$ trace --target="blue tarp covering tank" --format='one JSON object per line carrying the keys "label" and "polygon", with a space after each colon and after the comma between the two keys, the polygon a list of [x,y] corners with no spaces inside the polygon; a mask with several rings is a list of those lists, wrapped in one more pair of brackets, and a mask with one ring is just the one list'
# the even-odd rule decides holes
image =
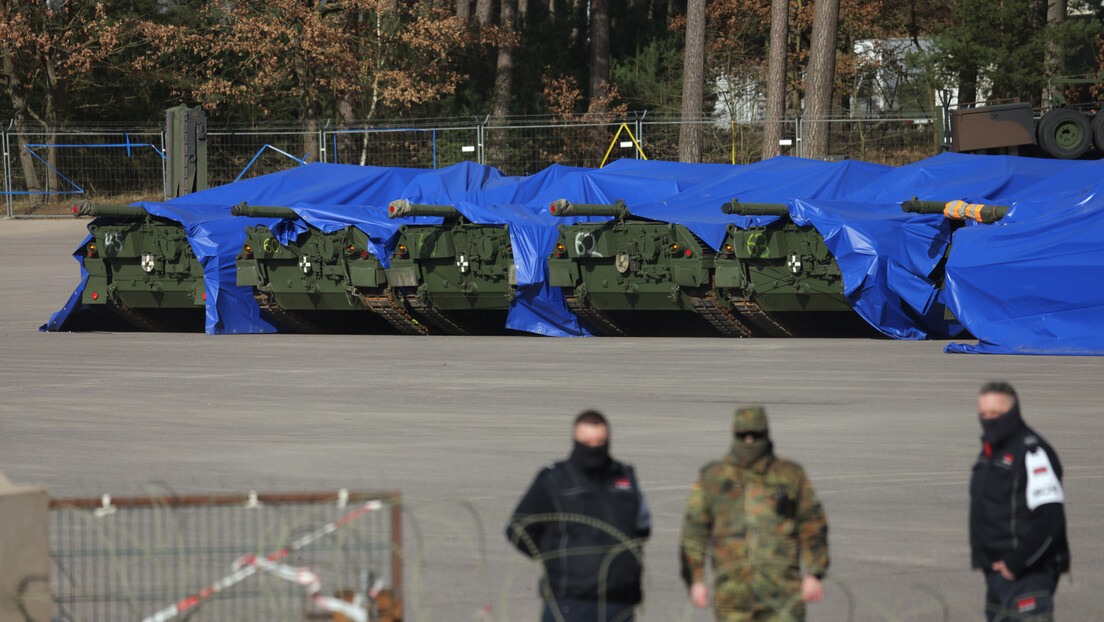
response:
{"label": "blue tarp covering tank", "polygon": [[[476,174],[471,167],[449,167],[415,180],[400,197],[414,203],[439,203],[440,188],[450,188],[447,199],[467,218],[474,223],[508,225],[513,249],[518,290],[507,317],[506,328],[543,335],[576,336],[589,334],[577,317],[568,310],[561,290],[548,287],[546,260],[555,243],[558,226],[583,220],[579,218],[564,219],[551,216],[547,208],[552,201],[563,198],[582,203],[612,203],[621,199],[631,204],[677,194],[733,168],[728,165],[707,164],[691,165],[667,162],[622,160],[601,169],[592,169],[554,165],[534,175],[520,178]],[[450,189],[467,188],[465,193]]]}
{"label": "blue tarp covering tank", "polygon": [[[298,211],[306,223],[324,230],[354,224],[371,235],[385,261],[390,240],[401,222],[383,219],[380,209],[393,199],[454,205],[473,222],[510,225],[520,291],[515,308],[510,311],[509,328],[562,336],[586,333],[553,291],[548,291],[544,261],[554,243],[556,226],[567,223],[548,215],[547,204],[562,197],[580,203],[612,203],[623,199],[636,215],[685,225],[716,249],[723,239],[724,224],[764,225],[772,218],[722,215],[719,206],[733,198],[746,202],[786,202],[797,224],[812,224],[824,238],[844,274],[844,288],[855,310],[880,331],[895,338],[950,337],[959,325],[942,320],[945,304],[980,343],[977,345],[952,345],[947,351],[1040,354],[1104,354],[1104,338],[1098,329],[1104,319],[1104,164],[948,153],[897,169],[851,161],[832,164],[782,157],[747,166],[678,164],[627,160],[599,169],[553,166],[533,176],[507,178],[497,170],[469,163],[434,171],[314,164],[193,194],[167,203],[142,203],[150,212],[184,223],[197,256],[203,262],[209,296],[208,333],[257,332],[272,329],[258,315],[250,293],[234,286],[233,259],[238,252],[245,225],[255,223],[228,216],[228,206],[247,200],[251,204],[287,205]],[[915,196],[923,200],[960,200],[1013,207],[1002,221],[992,225],[971,225],[954,232],[944,290],[927,278],[952,243],[951,227],[943,216],[902,214],[899,202]],[[81,287],[44,328],[63,329],[68,315],[79,305]],[[285,235],[296,235],[302,224],[285,221]]]}
{"label": "blue tarp covering tank", "polygon": [[[253,219],[231,216],[230,207],[243,201],[256,205],[290,206],[315,203],[334,204],[377,204],[403,189],[410,180],[426,171],[421,170],[329,164],[312,164],[258,177],[198,192],[165,202],[138,202],[152,215],[167,218],[181,224],[185,229],[188,240],[203,268],[206,294],[205,332],[209,334],[275,332],[276,328],[263,319],[250,289],[236,286],[235,258],[244,242],[246,225],[265,225],[274,229],[281,221],[272,219]],[[72,315],[91,310],[80,302],[88,277],[81,252],[86,239],[74,254],[81,267],[81,282],[64,306],[50,318],[42,330],[65,330]]]}
{"label": "blue tarp covering tank", "polygon": [[950,308],[980,342],[976,344],[951,344],[945,351],[973,353],[1095,355],[1104,354],[1104,218],[1104,162],[1072,162],[1064,170],[1024,191],[1004,218],[992,225],[969,226],[956,231],[946,267],[946,286]]}
{"label": "blue tarp covering tank", "polygon": [[956,335],[964,324],[944,319],[943,306],[955,308],[948,291],[941,291],[928,277],[950,244],[950,223],[941,216],[903,215],[899,203],[914,196],[922,200],[946,201],[960,199],[975,203],[1008,204],[1023,196],[1031,196],[1043,190],[1054,196],[1063,185],[1057,178],[1090,163],[993,156],[976,156],[948,153],[893,170],[859,190],[839,200],[792,200],[791,215],[798,224],[812,224],[822,236],[843,271],[845,292],[855,311],[884,334],[902,339],[945,338]]}

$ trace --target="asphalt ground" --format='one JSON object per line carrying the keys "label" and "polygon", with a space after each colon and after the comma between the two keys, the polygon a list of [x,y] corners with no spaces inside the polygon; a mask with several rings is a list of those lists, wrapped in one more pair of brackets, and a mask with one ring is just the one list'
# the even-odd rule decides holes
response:
{"label": "asphalt ground", "polygon": [[611,418],[613,455],[635,465],[654,514],[654,534],[646,549],[646,602],[639,620],[711,620],[708,612],[690,611],[678,576],[677,545],[682,509],[699,466],[726,453],[731,413],[738,403],[766,404],[777,453],[804,464],[829,516],[832,563],[824,603],[810,607],[809,620],[981,620],[982,577],[970,570],[966,529],[968,476],[978,448],[975,393],[983,381],[1004,378],[1018,387],[1025,419],[1053,444],[1063,461],[1074,572],[1059,584],[1058,620],[1104,620],[1104,494],[1100,446],[1104,439],[1100,357],[944,355],[942,342],[896,342],[887,340],[711,339],[339,336],[284,335],[208,336],[198,333],[41,333],[37,330],[64,302],[79,280],[71,251],[83,238],[85,221],[0,221],[0,470],[15,482],[45,484],[55,496],[95,496],[148,481],[190,492],[399,489],[406,499],[406,601],[409,620],[471,620],[488,604],[493,620],[536,620],[538,568],[509,547],[501,531],[517,500],[542,465],[569,453],[571,418],[582,409],[597,408]]}

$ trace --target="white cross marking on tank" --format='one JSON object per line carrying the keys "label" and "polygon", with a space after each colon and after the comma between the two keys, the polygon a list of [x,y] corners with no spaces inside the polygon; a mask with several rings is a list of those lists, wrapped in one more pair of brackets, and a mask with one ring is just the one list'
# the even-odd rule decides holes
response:
{"label": "white cross marking on tank", "polygon": [[461,253],[458,257],[456,264],[462,274],[466,274],[469,269],[469,263],[465,255]]}
{"label": "white cross marking on tank", "polygon": [[802,268],[802,263],[799,256],[795,253],[788,254],[786,265],[794,275],[800,272]]}

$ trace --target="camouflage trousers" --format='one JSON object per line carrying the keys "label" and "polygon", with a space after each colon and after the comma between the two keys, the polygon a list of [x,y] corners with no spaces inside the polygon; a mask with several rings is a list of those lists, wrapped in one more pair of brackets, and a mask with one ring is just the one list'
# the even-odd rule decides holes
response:
{"label": "camouflage trousers", "polygon": [[743,582],[725,580],[716,582],[714,589],[714,609],[717,622],[805,622],[805,609],[800,587],[800,581],[788,580],[780,583],[768,584],[759,581]]}

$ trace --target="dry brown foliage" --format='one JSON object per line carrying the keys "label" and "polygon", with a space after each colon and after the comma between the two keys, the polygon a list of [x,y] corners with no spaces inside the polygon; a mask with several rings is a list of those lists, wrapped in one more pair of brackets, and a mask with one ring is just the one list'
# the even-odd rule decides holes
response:
{"label": "dry brown foliage", "polygon": [[210,111],[231,100],[261,108],[272,96],[287,96],[314,102],[325,94],[364,96],[372,112],[378,105],[399,108],[428,101],[453,92],[463,77],[454,70],[449,56],[471,42],[467,31],[447,9],[423,3],[399,3],[386,0],[345,0],[340,3],[323,4],[301,0],[243,0],[230,4],[209,3],[205,8],[210,30],[198,31],[143,22],[139,27],[151,44],[150,51],[139,63],[139,69],[198,58],[198,66],[180,68],[189,72],[193,81],[188,93]]}

